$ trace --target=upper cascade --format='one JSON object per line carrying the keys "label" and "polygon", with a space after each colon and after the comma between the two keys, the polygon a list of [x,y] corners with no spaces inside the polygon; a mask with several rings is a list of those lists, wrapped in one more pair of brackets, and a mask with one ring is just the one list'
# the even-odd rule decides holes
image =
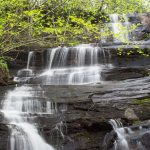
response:
{"label": "upper cascade", "polygon": [[73,47],[56,47],[58,48],[49,49],[48,54],[48,68],[45,72],[40,75],[40,79],[41,77],[43,81],[43,84],[64,85],[79,85],[86,84],[97,83],[101,81],[101,73],[104,68],[112,66],[110,64],[109,66],[110,60],[110,55],[109,51],[105,51],[105,50],[97,46],[95,46],[88,44],[83,44]]}
{"label": "upper cascade", "polygon": [[105,23],[104,27],[105,28],[101,29],[101,42],[107,44],[109,43],[118,44],[136,43],[145,42],[150,39],[146,36],[149,32],[149,25],[146,20],[149,20],[147,14],[135,13],[132,14],[110,14],[109,17],[109,21]]}
{"label": "upper cascade", "polygon": [[[101,47],[90,44],[81,44],[74,47],[58,47],[50,49],[47,52],[47,65],[46,70],[44,70],[41,74],[35,75],[34,75],[32,70],[30,66],[32,58],[33,60],[34,53],[29,51],[27,67],[28,69],[22,69],[22,70],[18,72],[18,76],[16,81],[21,81],[25,82],[33,79],[35,81],[39,83],[39,82],[45,85],[78,85],[87,84],[98,83],[102,81],[101,77],[101,73],[103,69],[109,68],[112,67],[111,62],[110,64],[111,58],[111,54],[110,56],[109,50],[105,50]],[[26,74],[27,76],[24,75]]]}
{"label": "upper cascade", "polygon": [[107,52],[103,49],[97,46],[93,46],[89,44],[80,44],[80,45],[73,47],[56,47],[58,48],[49,49],[48,54],[49,65],[49,69],[56,68],[62,68],[67,66],[74,67],[89,66],[100,64],[104,64],[108,62],[109,60],[110,55],[108,51]]}
{"label": "upper cascade", "polygon": [[30,69],[30,66],[34,58],[34,51],[30,51],[28,54],[27,67],[27,69]]}
{"label": "upper cascade", "polygon": [[[102,42],[111,42],[109,41],[116,43],[118,43],[123,42],[121,43],[129,42],[132,38],[133,40],[131,29],[132,24],[133,23],[129,22],[129,19],[127,15],[109,14],[111,15],[109,15],[110,21],[110,22],[105,24],[105,29],[107,29],[107,27],[110,34],[111,35],[107,37],[103,37],[102,40]],[[101,30],[102,33],[105,31]]]}

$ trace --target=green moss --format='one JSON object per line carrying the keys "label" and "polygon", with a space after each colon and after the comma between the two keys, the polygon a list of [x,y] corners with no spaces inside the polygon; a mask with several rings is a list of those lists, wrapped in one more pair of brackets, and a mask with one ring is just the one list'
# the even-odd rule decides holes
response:
{"label": "green moss", "polygon": [[0,57],[0,68],[5,74],[6,78],[9,78],[10,76],[8,67],[7,62],[2,58],[4,57]]}
{"label": "green moss", "polygon": [[143,106],[148,107],[150,107],[150,98],[147,98],[143,99],[138,99],[134,101],[134,104]]}

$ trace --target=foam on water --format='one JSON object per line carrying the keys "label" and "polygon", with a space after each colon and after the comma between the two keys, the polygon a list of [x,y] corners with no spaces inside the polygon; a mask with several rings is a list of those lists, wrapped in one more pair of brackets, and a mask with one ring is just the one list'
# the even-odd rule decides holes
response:
{"label": "foam on water", "polygon": [[83,44],[73,47],[60,47],[54,48],[49,50],[48,57],[48,68],[46,71],[39,75],[39,77],[43,77],[43,84],[56,85],[81,85],[86,84],[97,83],[101,82],[101,73],[103,69],[107,68],[112,67],[109,63],[110,59],[110,56],[109,51],[105,51],[99,47],[97,46],[93,46],[89,44]]}
{"label": "foam on water", "polygon": [[[143,125],[139,126],[124,127],[123,126],[120,120],[116,119],[111,119],[109,122],[112,126],[114,130],[117,135],[117,138],[115,134],[114,136],[114,139],[110,139],[111,140],[114,140],[114,144],[112,148],[110,149],[117,150],[132,150],[130,149],[144,150],[146,149],[144,145],[142,144],[141,140],[143,135],[148,133],[148,134],[150,133],[149,126],[149,122],[147,125],[141,126]],[[108,143],[105,143],[107,141],[106,138],[108,138],[109,139],[109,133],[105,138],[104,142],[106,145]]]}
{"label": "foam on water", "polygon": [[42,105],[42,101],[39,101],[35,99],[39,96],[38,95],[37,91],[34,91],[32,87],[26,86],[20,86],[22,87],[17,87],[13,90],[8,92],[3,102],[3,107],[2,111],[9,124],[11,130],[10,141],[10,150],[55,150],[52,146],[47,144],[44,140],[39,134],[38,131],[34,125],[28,122],[29,118],[30,120],[30,115],[33,114],[37,113],[38,114],[49,113],[49,114],[53,113],[56,109],[53,105],[53,104],[49,102],[45,102],[44,108]]}

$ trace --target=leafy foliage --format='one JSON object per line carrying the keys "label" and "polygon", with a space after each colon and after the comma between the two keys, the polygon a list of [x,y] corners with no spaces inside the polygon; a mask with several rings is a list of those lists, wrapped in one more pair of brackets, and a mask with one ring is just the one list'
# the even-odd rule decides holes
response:
{"label": "leafy foliage", "polygon": [[[108,22],[109,20],[108,14],[116,13],[121,14],[131,13],[136,12],[145,12],[149,10],[149,7],[143,5],[146,0],[106,0],[108,1],[102,0],[4,0],[0,0],[0,16],[1,14],[0,23],[0,47],[1,55],[5,55],[7,52],[23,45],[29,45],[27,44],[37,43],[43,45],[53,46],[58,45],[63,43],[68,44],[72,44],[84,42],[94,42],[99,40],[102,36],[100,30],[104,26],[104,22]],[[105,36],[110,35],[109,31],[105,31]]]}
{"label": "leafy foliage", "polygon": [[6,74],[7,78],[9,76],[9,72],[8,68],[7,63],[3,57],[0,57],[0,69],[2,69],[2,71]]}

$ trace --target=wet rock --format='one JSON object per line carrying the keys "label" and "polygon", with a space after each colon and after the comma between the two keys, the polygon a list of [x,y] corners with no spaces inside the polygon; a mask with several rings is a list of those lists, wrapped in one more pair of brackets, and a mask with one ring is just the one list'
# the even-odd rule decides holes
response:
{"label": "wet rock", "polygon": [[70,85],[63,85],[65,86],[61,85],[55,86],[51,85],[53,86],[44,86],[42,87],[46,90],[45,95],[46,97],[50,97],[52,101],[64,103],[69,103],[84,102],[88,102],[89,100],[88,96],[93,93],[91,92],[94,91],[96,87],[94,86],[86,86],[80,85],[82,86]]}
{"label": "wet rock", "polygon": [[[103,118],[97,117],[83,117],[85,118],[80,118],[77,120],[75,120],[71,122],[67,121],[68,125],[68,134],[73,133],[71,132],[76,132],[78,129],[78,131],[83,130],[85,130],[93,132],[108,131],[110,131],[112,128],[110,124],[109,125],[108,121]],[[74,130],[75,128],[77,130]],[[74,126],[74,129],[73,128]]]}
{"label": "wet rock", "polygon": [[145,146],[146,150],[149,150],[150,146],[150,133],[148,133],[144,134],[141,138],[141,142],[143,146],[144,144],[144,148]]}
{"label": "wet rock", "polygon": [[135,112],[139,118],[139,119],[143,121],[143,120],[147,120],[150,119],[150,107],[140,106],[142,105],[136,105],[134,109]]}
{"label": "wet rock", "polygon": [[111,125],[104,119],[100,117],[94,117],[90,116],[92,117],[83,117],[76,120],[69,122],[68,120],[67,123],[66,121],[68,129],[67,127],[68,134],[74,141],[75,144],[76,142],[76,148],[74,149],[85,149],[89,150],[92,149],[97,150],[102,148],[102,144],[101,142],[103,141],[104,135],[112,129]]}
{"label": "wet rock", "polygon": [[140,120],[139,119],[135,113],[133,109],[129,108],[128,107],[125,111],[125,115],[124,113],[125,118],[127,118],[129,120],[134,120],[132,121],[136,120]]}
{"label": "wet rock", "polygon": [[105,102],[103,103],[111,102],[115,103],[116,102],[122,102],[126,103],[127,100],[132,100],[138,98],[148,97],[150,92],[150,78],[148,77],[143,77],[145,78],[127,79],[129,80],[118,81],[104,82],[103,87],[102,86],[99,90],[97,87],[97,91],[90,96],[93,102],[96,103],[100,103]]}
{"label": "wet rock", "polygon": [[15,60],[10,61],[9,64],[8,63],[10,69],[19,69],[26,68],[27,66],[28,54],[30,51],[34,51],[35,52],[35,56],[33,60],[30,65],[30,67],[33,69],[37,69],[38,67],[38,69],[45,66],[46,67],[47,60],[46,57],[47,52],[46,51],[47,48],[44,48],[39,46],[39,48],[34,48],[20,47],[19,50],[14,51],[10,51],[7,55],[14,59]]}
{"label": "wet rock", "polygon": [[104,138],[103,144],[102,148],[103,146],[103,150],[108,150],[112,148],[113,148],[115,140],[117,139],[117,135],[115,131],[114,130],[112,131],[111,132],[106,134]]}
{"label": "wet rock", "polygon": [[147,76],[149,75],[148,70],[147,70],[143,68],[113,68],[115,69],[111,69],[104,72],[102,72],[102,79],[108,81],[118,81],[127,79],[138,78],[142,77]]}
{"label": "wet rock", "polygon": [[7,150],[10,148],[6,146],[8,146],[9,136],[9,128],[5,125],[7,124],[4,124],[0,123],[0,150]]}

